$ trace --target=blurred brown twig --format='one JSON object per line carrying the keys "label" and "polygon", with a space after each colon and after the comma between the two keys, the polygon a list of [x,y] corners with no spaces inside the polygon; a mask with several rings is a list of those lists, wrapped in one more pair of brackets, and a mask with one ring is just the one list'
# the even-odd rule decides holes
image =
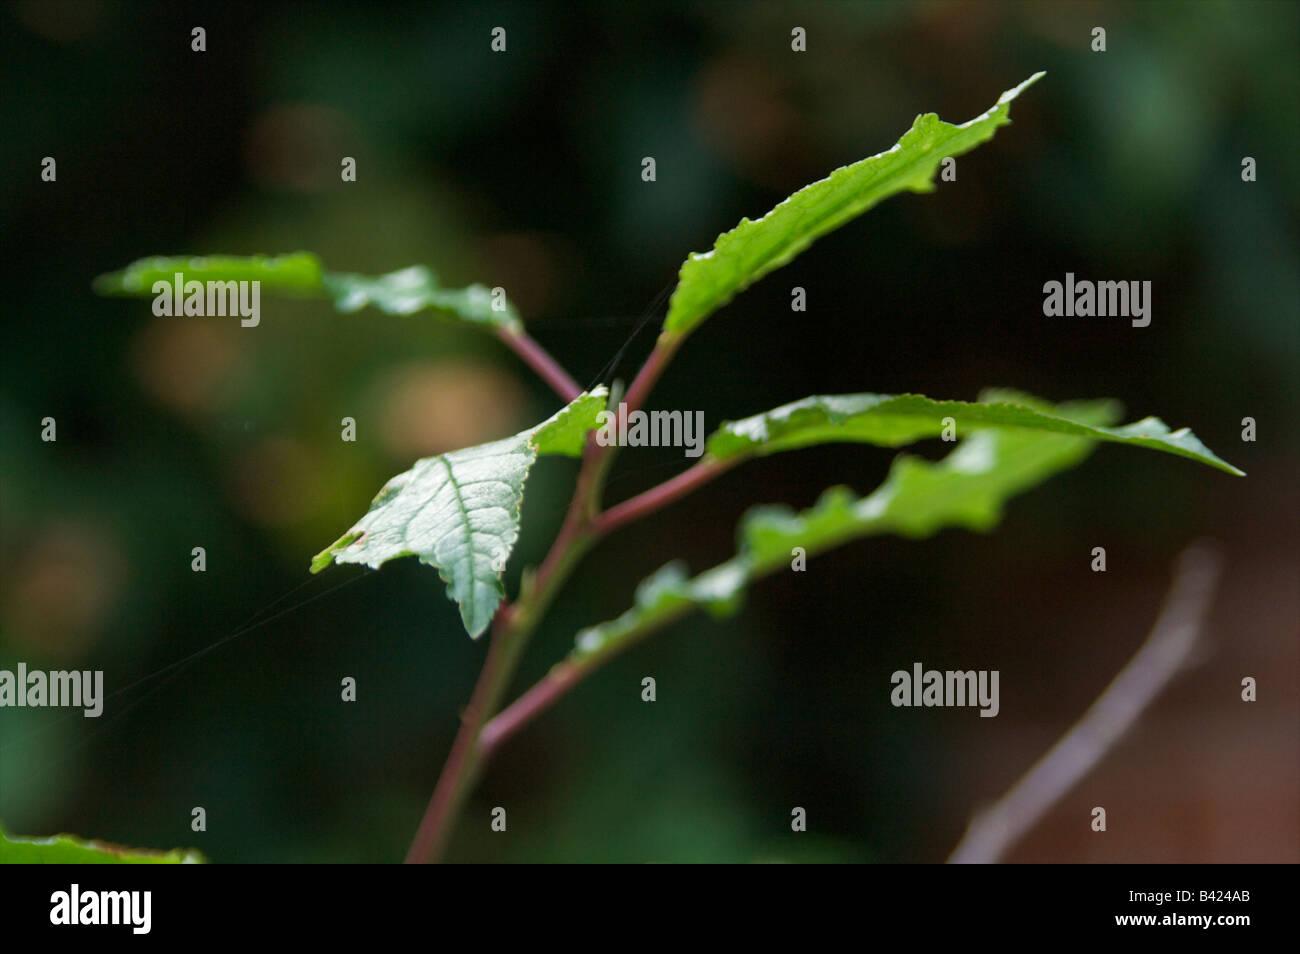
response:
{"label": "blurred brown twig", "polygon": [[1220,575],[1221,560],[1216,550],[1208,544],[1196,544],[1184,551],[1177,564],[1175,578],[1155,627],[1141,648],[1079,720],[999,801],[976,814],[948,863],[996,863],[1063,796],[1093,769],[1186,664],[1197,641]]}

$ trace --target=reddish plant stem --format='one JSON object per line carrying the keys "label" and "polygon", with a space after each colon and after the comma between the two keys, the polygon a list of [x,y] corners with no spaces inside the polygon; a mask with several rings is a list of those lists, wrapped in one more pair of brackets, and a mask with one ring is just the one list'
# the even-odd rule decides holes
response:
{"label": "reddish plant stem", "polygon": [[[482,736],[513,674],[530,634],[566,576],[596,540],[607,530],[666,505],[731,466],[704,462],[668,484],[668,489],[650,491],[616,508],[615,518],[602,530],[596,528],[604,479],[613,458],[612,449],[599,445],[593,435],[588,438],[582,466],[564,523],[537,573],[524,586],[517,602],[501,606],[493,622],[491,644],[448,758],[407,855],[408,864],[439,860],[460,807],[489,755],[504,736],[500,728],[511,729],[511,722],[499,723],[486,745]],[[556,362],[522,330],[498,329],[498,336],[547,381],[568,402],[579,396],[582,390]],[[626,400],[631,410],[640,406],[674,352],[680,339],[662,337],[634,380]],[[511,708],[527,716],[516,723],[520,726],[588,671],[574,665],[571,681],[566,682],[562,672],[557,683],[547,683],[547,693],[537,692],[530,701],[531,711]]]}
{"label": "reddish plant stem", "polygon": [[598,492],[605,450],[590,437],[565,522],[536,575],[528,582],[516,603],[503,605],[494,619],[490,647],[447,760],[405,860],[409,863],[423,863],[439,860],[461,805],[484,764],[478,740],[483,726],[499,704],[533,628],[560,584],[591,544],[590,514],[594,507],[591,500]]}
{"label": "reddish plant stem", "polygon": [[646,398],[666,366],[673,356],[680,343],[680,338],[661,335],[651,353],[630,386],[624,400],[629,412],[641,408]]}
{"label": "reddish plant stem", "polygon": [[595,519],[594,530],[597,536],[603,536],[628,523],[642,518],[693,492],[704,484],[726,472],[737,463],[739,459],[722,460],[707,458],[675,477],[606,510]]}
{"label": "reddish plant stem", "polygon": [[[499,745],[522,728],[603,663],[606,654],[598,654],[576,662],[562,662],[553,667],[545,677],[486,723],[479,734],[477,748],[480,759],[487,760]],[[725,461],[710,459],[701,462],[674,478],[622,503],[599,515],[591,526],[589,536],[584,539],[584,547],[625,524],[644,517],[666,506],[725,472],[739,462],[739,458]],[[642,637],[669,620],[665,618],[642,634]],[[619,647],[618,652],[626,648],[630,643]]]}
{"label": "reddish plant stem", "polygon": [[[428,806],[405,859],[407,863],[423,863],[440,857],[454,818],[477,770],[476,741],[485,721],[497,704],[508,680],[515,653],[510,652],[511,631],[508,624],[498,627],[494,623],[490,646],[482,669],[462,718],[461,724]],[[497,619],[510,619],[504,607]]]}
{"label": "reddish plant stem", "polygon": [[478,746],[483,758],[489,757],[501,743],[521,729],[586,675],[587,670],[571,663],[559,663],[545,677],[485,724],[478,737]]}
{"label": "reddish plant stem", "polygon": [[665,615],[632,636],[596,653],[571,661],[565,661],[553,666],[546,676],[507,706],[485,724],[479,736],[478,749],[482,758],[489,758],[497,747],[520,730],[577,684],[615,655],[625,651],[661,628],[687,614],[692,608],[685,604]]}
{"label": "reddish plant stem", "polygon": [[515,327],[497,326],[496,331],[497,337],[509,347],[543,379],[566,403],[570,403],[582,393],[582,389],[557,361],[521,328]]}

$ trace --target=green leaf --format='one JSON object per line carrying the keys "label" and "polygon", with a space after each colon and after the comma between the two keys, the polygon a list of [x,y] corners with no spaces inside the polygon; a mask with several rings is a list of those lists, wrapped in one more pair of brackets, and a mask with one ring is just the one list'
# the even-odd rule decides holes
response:
{"label": "green leaf", "polygon": [[1009,123],[1009,103],[1044,74],[1040,72],[1001,96],[994,108],[962,125],[947,124],[933,114],[919,115],[913,126],[892,149],[841,168],[794,193],[757,221],[742,219],[737,227],[719,237],[710,253],[692,253],[681,268],[678,285],[672,297],[663,330],[665,335],[683,336],[759,278],[791,261],[816,239],[836,229],[888,197],[904,191],[932,192],[934,175],[944,158],[961,155],[993,137],[996,128]]}
{"label": "green leaf", "polygon": [[579,397],[548,420],[513,437],[417,461],[412,468],[389,481],[373,501],[367,514],[346,534],[312,560],[313,574],[334,563],[360,563],[376,568],[391,559],[414,555],[423,563],[437,568],[448,589],[448,597],[458,604],[466,630],[473,639],[484,633],[504,596],[501,575],[518,536],[524,484],[538,454],[581,455],[586,433],[595,427],[598,413],[604,409],[607,392],[602,386]]}
{"label": "green leaf", "polygon": [[99,294],[137,296],[153,294],[154,282],[162,281],[172,285],[178,272],[184,281],[259,281],[263,291],[278,291],[301,295],[320,295],[323,275],[319,260],[311,253],[299,252],[277,256],[258,256],[244,257],[221,255],[198,257],[150,257],[135,261],[121,271],[102,275],[95,279],[93,287]]}
{"label": "green leaf", "polygon": [[117,864],[122,863],[153,864],[201,863],[205,860],[197,851],[183,849],[162,851],[128,848],[103,842],[86,840],[64,834],[41,838],[10,836],[0,829],[0,864]]}
{"label": "green leaf", "polygon": [[587,440],[587,435],[595,427],[599,413],[605,409],[608,390],[603,384],[589,392],[585,392],[551,418],[531,430],[531,443],[539,456],[557,455],[577,458],[582,456]]}
{"label": "green leaf", "polygon": [[768,454],[830,442],[862,442],[892,447],[942,435],[944,418],[953,418],[958,437],[986,429],[1050,432],[1139,446],[1187,457],[1239,476],[1244,472],[1218,458],[1187,428],[1171,431],[1159,418],[1151,417],[1117,428],[1092,426],[1073,419],[1072,404],[1051,408],[1015,392],[995,391],[982,393],[980,402],[938,401],[917,395],[848,394],[809,397],[744,420],[724,423],[708,440],[707,451],[719,459]]}
{"label": "green leaf", "polygon": [[511,329],[522,328],[519,316],[509,301],[502,299],[502,310],[495,309],[491,289],[477,283],[463,288],[441,287],[432,271],[423,266],[414,266],[378,276],[325,272],[317,257],[305,251],[273,257],[263,256],[150,257],[138,260],[121,271],[98,276],[92,287],[104,295],[152,296],[155,282],[164,281],[172,285],[178,272],[184,281],[260,281],[263,293],[283,292],[297,297],[326,295],[340,312],[353,313],[370,304],[387,314],[406,315],[425,309],[432,309],[474,324]]}
{"label": "green leaf", "polygon": [[325,289],[339,311],[346,313],[354,312],[369,304],[388,314],[407,315],[426,308],[449,312],[464,320],[472,323],[509,328],[521,327],[520,317],[509,302],[503,299],[503,309],[495,310],[491,289],[477,283],[461,289],[450,289],[440,286],[433,272],[423,266],[414,266],[376,277],[339,273],[327,273],[324,278]]}
{"label": "green leaf", "polygon": [[[687,578],[680,564],[669,564],[638,586],[634,607],[618,618],[580,631],[571,660],[592,662],[697,607],[721,616],[736,610],[750,581],[790,565],[795,547],[802,547],[808,557],[867,535],[890,533],[920,539],[949,526],[984,532],[996,524],[1008,499],[1084,459],[1096,444],[1092,438],[1020,428],[978,430],[968,434],[944,459],[934,463],[905,453],[896,458],[883,485],[862,499],[843,486],[829,489],[812,508],[798,512],[787,507],[763,506],[749,510],[741,523],[737,556],[693,578]],[[1070,417],[1081,425],[1096,427],[1114,423],[1118,409],[1113,401],[1069,404]]]}
{"label": "green leaf", "polygon": [[636,589],[633,608],[614,619],[585,628],[578,633],[570,661],[591,662],[620,650],[628,642],[639,638],[696,608],[702,608],[719,617],[729,615],[739,608],[745,587],[753,576],[739,557],[689,579],[682,561],[673,561],[643,580]]}

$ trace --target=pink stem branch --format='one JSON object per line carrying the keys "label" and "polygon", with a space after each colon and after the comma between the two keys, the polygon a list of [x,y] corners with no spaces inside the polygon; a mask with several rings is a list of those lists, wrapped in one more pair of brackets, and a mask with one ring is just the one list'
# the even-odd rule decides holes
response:
{"label": "pink stem branch", "polygon": [[594,524],[595,533],[599,536],[605,535],[627,523],[640,519],[674,502],[727,471],[737,463],[739,459],[721,460],[706,458],[675,477],[612,507],[598,516]]}
{"label": "pink stem branch", "polygon": [[479,748],[482,758],[488,758],[501,743],[518,731],[553,703],[586,675],[587,670],[569,663],[560,663],[554,667],[546,677],[533,686],[488,722],[483,728],[479,736]]}
{"label": "pink stem branch", "polygon": [[498,326],[496,331],[497,337],[509,347],[543,379],[558,394],[569,404],[582,393],[582,389],[577,383],[558,362],[521,328]]}
{"label": "pink stem branch", "polygon": [[495,708],[512,669],[513,657],[509,643],[514,635],[510,630],[507,614],[499,613],[493,629],[487,657],[462,718],[462,722],[429,803],[406,857],[406,863],[425,863],[440,857],[450,831],[451,822],[455,817],[468,787],[479,768],[476,743],[482,727]]}
{"label": "pink stem branch", "polygon": [[679,343],[679,339],[671,339],[661,336],[656,345],[630,386],[625,399],[629,412],[641,408],[646,398],[675,352]]}
{"label": "pink stem branch", "polygon": [[[604,514],[605,530],[596,530],[603,478],[612,458],[608,448],[599,445],[593,436],[589,437],[576,487],[563,526],[536,575],[515,603],[502,606],[493,622],[491,645],[459,730],[407,856],[407,862],[426,862],[440,858],[460,807],[488,757],[503,738],[519,728],[593,668],[576,664],[564,664],[494,719],[490,718],[498,706],[533,627],[568,573],[595,540],[614,527],[658,509],[720,473],[733,463],[703,462],[673,480]],[[497,328],[497,336],[539,374],[566,402],[573,402],[583,391],[566,371],[521,328]],[[632,383],[626,402],[633,408],[639,408],[681,340],[662,337]]]}

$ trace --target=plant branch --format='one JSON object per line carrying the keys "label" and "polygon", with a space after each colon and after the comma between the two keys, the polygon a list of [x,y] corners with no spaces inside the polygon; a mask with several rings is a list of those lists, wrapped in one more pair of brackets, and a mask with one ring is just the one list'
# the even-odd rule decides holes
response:
{"label": "plant branch", "polygon": [[478,747],[483,758],[488,758],[504,740],[512,736],[553,703],[586,675],[589,670],[570,662],[563,662],[553,667],[546,676],[485,724],[478,737]]}
{"label": "plant branch", "polygon": [[[610,659],[637,644],[655,632],[700,607],[690,602],[682,602],[668,611],[646,620],[594,652],[568,659],[553,666],[546,676],[486,723],[479,737],[479,747],[489,753],[555,702],[578,683],[601,667]],[[771,572],[771,566],[754,569],[755,575]]]}
{"label": "plant branch", "polygon": [[570,403],[582,394],[582,389],[566,370],[544,349],[520,327],[497,326],[495,334],[541,377],[566,403]]}
{"label": "plant branch", "polygon": [[510,626],[510,614],[498,612],[497,620],[506,620],[505,625],[497,626],[495,619],[487,656],[462,719],[461,724],[428,806],[406,857],[406,863],[424,863],[440,857],[450,830],[451,824],[479,770],[480,762],[476,749],[476,740],[487,717],[495,708],[513,672],[526,635]]}
{"label": "plant branch", "polygon": [[682,473],[638,495],[609,508],[597,517],[594,524],[595,534],[603,536],[628,523],[642,518],[669,505],[729,470],[739,462],[741,458],[722,460],[707,457]]}
{"label": "plant branch", "polygon": [[[685,604],[678,612],[657,619],[605,651],[557,664],[545,677],[486,724],[479,735],[479,751],[485,759],[507,738],[516,732],[614,654],[620,652],[691,608]],[[739,458],[725,461],[706,459],[679,475],[600,514],[581,537],[583,552],[600,538],[625,524],[646,516],[673,502],[726,471],[739,462]],[[567,520],[556,546],[572,528]],[[548,568],[545,563],[537,578],[545,580]]]}
{"label": "plant branch", "polygon": [[1220,558],[1207,546],[1194,546],[1183,553],[1161,614],[1148,640],[1083,716],[997,803],[975,815],[967,832],[950,857],[949,863],[996,863],[1064,795],[1092,769],[1185,665],[1195,645],[1219,577]]}
{"label": "plant branch", "polygon": [[591,544],[590,520],[591,498],[597,494],[602,470],[602,449],[590,438],[564,525],[538,571],[525,586],[516,603],[503,605],[494,619],[489,650],[447,760],[405,860],[409,863],[424,863],[439,860],[463,802],[486,762],[478,740],[486,720],[495,712],[515,670],[529,637],[564,579]]}
{"label": "plant branch", "polygon": [[[665,505],[731,466],[703,462],[672,481],[612,509],[615,515],[602,530],[598,525],[603,485],[616,448],[602,446],[590,434],[573,496],[560,531],[537,572],[526,580],[516,603],[503,605],[494,619],[488,654],[447,760],[406,858],[408,864],[439,860],[462,804],[502,736],[493,734],[485,745],[483,734],[514,674],[529,637],[567,576],[599,537],[610,529]],[[578,397],[582,389],[523,329],[499,329],[497,335],[569,402]],[[679,339],[662,337],[630,387],[627,402],[631,408],[639,407],[675,351]],[[544,707],[548,702],[535,696],[530,704]]]}
{"label": "plant branch", "polygon": [[588,655],[564,661],[553,666],[546,676],[490,720],[483,728],[479,737],[479,748],[485,757],[495,751],[497,747],[520,730],[582,680],[598,669],[611,658],[641,641],[666,625],[684,616],[694,607],[690,604],[683,604],[673,610],[648,622],[615,643]]}
{"label": "plant branch", "polygon": [[629,387],[625,400],[629,413],[642,407],[647,396],[674,355],[681,341],[681,337],[671,337],[663,333],[657,341],[654,348]]}

